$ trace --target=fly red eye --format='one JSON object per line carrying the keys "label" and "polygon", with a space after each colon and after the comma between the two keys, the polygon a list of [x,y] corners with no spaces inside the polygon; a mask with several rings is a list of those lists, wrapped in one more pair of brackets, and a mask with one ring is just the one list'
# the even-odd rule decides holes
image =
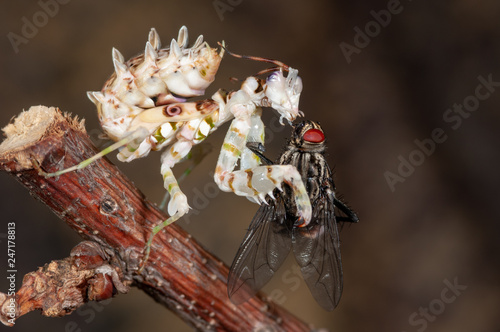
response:
{"label": "fly red eye", "polygon": [[304,133],[303,138],[305,141],[313,143],[320,143],[324,141],[325,139],[325,137],[322,131],[317,129],[309,129]]}

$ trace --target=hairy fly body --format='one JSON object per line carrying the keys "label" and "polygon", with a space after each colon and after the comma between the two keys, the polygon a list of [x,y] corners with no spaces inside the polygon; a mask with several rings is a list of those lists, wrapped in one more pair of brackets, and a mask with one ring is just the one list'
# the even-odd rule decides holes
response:
{"label": "hairy fly body", "polygon": [[[312,121],[304,121],[294,126],[291,138],[278,161],[279,165],[292,165],[298,170],[306,187],[312,206],[312,219],[306,223],[300,216],[291,191],[286,184],[281,188],[276,188],[261,206],[253,219],[249,229],[230,269],[228,281],[228,293],[231,300],[238,305],[251,297],[268,282],[284,261],[291,249],[300,267],[303,277],[316,301],[326,310],[333,310],[340,300],[343,284],[339,236],[337,226],[337,222],[357,222],[359,217],[335,196],[335,187],[332,177],[332,173],[326,161],[325,154],[326,147],[324,134],[319,124]],[[248,147],[265,163],[271,163],[262,153],[262,145],[249,143]]]}

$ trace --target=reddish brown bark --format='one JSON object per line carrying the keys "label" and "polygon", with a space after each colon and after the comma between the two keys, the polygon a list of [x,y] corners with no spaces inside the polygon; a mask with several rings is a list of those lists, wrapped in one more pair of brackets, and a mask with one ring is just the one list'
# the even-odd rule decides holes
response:
{"label": "reddish brown bark", "polygon": [[[41,177],[32,165],[34,160],[48,173],[74,165],[92,156],[97,152],[86,134],[82,124],[52,109],[33,107],[28,114],[22,114],[15,122],[4,129],[8,137],[0,147],[0,168],[10,173],[29,190],[32,195],[43,202],[86,240],[92,241],[99,245],[108,257],[102,264],[109,264],[117,273],[114,280],[97,278],[94,265],[91,275],[83,277],[86,288],[90,287],[97,297],[109,295],[109,283],[112,282],[115,288],[128,284],[141,288],[156,300],[171,310],[190,325],[199,330],[238,331],[250,331],[268,328],[273,331],[310,331],[309,326],[278,306],[258,297],[236,307],[227,297],[226,283],[229,267],[207,251],[187,233],[175,224],[168,227],[154,238],[150,257],[142,273],[137,272],[143,253],[145,242],[152,227],[168,217],[151,203],[144,196],[118,169],[103,158],[81,170],[68,173],[56,178]],[[39,303],[30,308],[27,300],[23,308],[43,309]],[[20,301],[24,295],[19,292],[14,297]],[[74,256],[63,264],[74,264]],[[31,278],[26,277],[23,283],[30,283]],[[81,301],[75,301],[75,305],[88,299],[88,295]],[[10,299],[5,296],[3,304]],[[64,311],[53,311],[61,315]]]}

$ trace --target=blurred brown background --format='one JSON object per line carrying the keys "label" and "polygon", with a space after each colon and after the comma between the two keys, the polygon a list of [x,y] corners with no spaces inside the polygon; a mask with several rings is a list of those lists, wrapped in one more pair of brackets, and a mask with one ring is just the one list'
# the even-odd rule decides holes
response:
{"label": "blurred brown background", "polygon": [[[282,267],[265,291],[281,295],[277,300],[302,319],[333,331],[499,331],[500,290],[498,280],[499,185],[498,166],[500,86],[479,87],[480,78],[500,83],[500,2],[494,0],[426,1],[288,1],[213,0],[203,1],[72,1],[49,8],[52,15],[44,14],[43,1],[1,1],[0,92],[2,104],[0,123],[2,127],[21,111],[35,105],[57,106],[86,120],[87,129],[99,147],[105,143],[98,139],[99,127],[94,106],[86,97],[86,90],[99,90],[112,71],[111,48],[116,47],[128,58],[143,51],[150,27],[156,28],[166,46],[183,24],[189,28],[191,42],[201,33],[212,46],[223,39],[233,52],[277,58],[298,69],[305,83],[300,106],[308,118],[321,122],[328,138],[330,166],[335,166],[337,188],[361,218],[360,224],[344,227],[341,234],[345,285],[339,308],[328,314],[313,301],[304,282],[290,282],[294,261]],[[211,176],[227,125],[207,140],[214,150],[181,185],[195,211],[180,224],[229,265],[258,206],[243,198],[216,191]],[[66,256],[80,238],[25,191],[14,179],[0,172],[0,207],[2,214],[0,229],[0,267],[6,266],[6,223],[15,220],[17,227],[17,249],[18,287],[24,274],[50,261]],[[21,318],[10,331],[186,331],[192,330],[137,289],[103,304],[89,304],[66,318],[46,319],[35,312]],[[159,203],[163,195],[158,152],[126,165],[111,157],[150,199]],[[228,81],[229,76],[246,77],[265,67],[261,64],[226,57],[209,94],[220,87],[237,88]],[[274,125],[268,137],[268,156],[277,157],[290,129]],[[429,156],[422,154],[414,140],[428,143],[434,129],[439,128],[447,140],[437,144]],[[15,47],[9,38],[11,32],[23,38],[23,26],[35,20],[41,26],[35,31],[24,31],[26,39]],[[405,176],[390,186],[384,174],[398,174],[398,166]],[[401,158],[420,164],[411,171],[400,166]],[[276,124],[276,114],[266,109],[265,123]],[[6,290],[6,268],[0,268],[0,286]],[[462,115],[447,110],[465,103]],[[352,50],[348,62],[340,46]],[[178,175],[183,169],[182,165],[174,170]],[[361,30],[368,35],[355,37]],[[456,282],[457,289],[446,290]]]}

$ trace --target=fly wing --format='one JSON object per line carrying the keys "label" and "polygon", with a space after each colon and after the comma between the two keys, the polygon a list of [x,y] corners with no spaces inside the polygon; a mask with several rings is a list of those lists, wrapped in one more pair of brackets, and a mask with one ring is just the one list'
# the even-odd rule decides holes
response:
{"label": "fly wing", "polygon": [[267,283],[282,264],[290,251],[291,247],[291,227],[286,221],[285,200],[280,193],[276,195],[276,200],[270,199],[267,200],[268,205],[262,204],[252,222],[238,251],[230,269],[228,279],[228,293],[229,297],[233,303],[238,304],[245,302],[256,293]]}
{"label": "fly wing", "polygon": [[293,231],[293,251],[304,278],[313,296],[320,305],[326,310],[331,311],[336,307],[340,299],[342,293],[343,283],[339,237],[334,212],[334,206],[333,193],[328,191],[320,194],[314,204],[313,211],[313,217],[311,223],[303,228],[295,227]]}

